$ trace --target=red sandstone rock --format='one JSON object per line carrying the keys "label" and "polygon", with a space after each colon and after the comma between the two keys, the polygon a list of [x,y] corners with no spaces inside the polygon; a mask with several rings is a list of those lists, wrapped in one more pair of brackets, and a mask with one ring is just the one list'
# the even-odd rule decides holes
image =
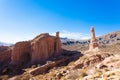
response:
{"label": "red sandstone rock", "polygon": [[92,50],[98,47],[97,38],[96,40],[94,28],[93,26],[91,29],[91,36],[90,45],[89,49]]}
{"label": "red sandstone rock", "polygon": [[33,40],[29,41],[19,42],[15,44],[12,51],[11,62],[13,64],[20,64],[30,62],[34,64],[35,63],[42,63],[49,59],[50,58],[54,56],[60,55],[61,51],[61,43],[59,37],[59,31],[58,33],[57,31],[56,36],[51,36],[47,33],[41,34],[34,38]]}
{"label": "red sandstone rock", "polygon": [[5,51],[0,54],[0,62],[6,62],[10,61],[11,55],[12,50],[10,49],[9,49]]}
{"label": "red sandstone rock", "polygon": [[57,54],[55,55],[59,55],[61,52],[61,42],[59,38],[59,32],[56,32],[56,37],[57,37],[55,41],[56,41],[55,44],[56,44],[55,49],[55,50]]}
{"label": "red sandstone rock", "polygon": [[59,34],[57,31],[56,36],[51,36],[47,33],[42,34],[38,37],[35,38],[31,43],[33,49],[32,50],[32,63],[40,63],[45,61],[49,58],[56,55],[60,55],[59,54],[61,50],[61,43],[59,38]]}
{"label": "red sandstone rock", "polygon": [[31,49],[30,41],[27,41],[23,42],[19,42],[15,44],[12,51],[11,62],[13,64],[20,64],[24,63],[28,61],[30,57]]}

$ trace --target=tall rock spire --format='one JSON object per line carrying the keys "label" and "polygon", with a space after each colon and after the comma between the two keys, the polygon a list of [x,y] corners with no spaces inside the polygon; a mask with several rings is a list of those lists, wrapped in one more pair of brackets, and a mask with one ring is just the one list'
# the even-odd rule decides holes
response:
{"label": "tall rock spire", "polygon": [[56,32],[56,37],[59,38],[59,32]]}
{"label": "tall rock spire", "polygon": [[91,50],[99,47],[98,46],[97,40],[95,36],[95,34],[94,27],[92,25],[91,32],[91,37],[89,49]]}

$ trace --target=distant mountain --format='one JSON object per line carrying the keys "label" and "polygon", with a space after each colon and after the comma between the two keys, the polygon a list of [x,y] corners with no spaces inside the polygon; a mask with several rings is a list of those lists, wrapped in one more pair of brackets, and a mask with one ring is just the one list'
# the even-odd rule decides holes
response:
{"label": "distant mountain", "polygon": [[[99,44],[101,45],[105,45],[110,44],[114,42],[120,41],[120,31],[114,31],[116,32],[112,32],[101,36],[96,37],[98,41]],[[85,40],[77,40],[65,38],[61,38],[62,45],[69,45],[76,44],[80,44],[84,45],[89,44],[90,40],[91,39]]]}
{"label": "distant mountain", "polygon": [[66,37],[64,38],[60,38],[62,44],[65,45],[69,45],[73,44],[77,42],[77,40],[73,39],[69,39]]}
{"label": "distant mountain", "polygon": [[14,45],[10,43],[0,42],[0,46],[9,46]]}

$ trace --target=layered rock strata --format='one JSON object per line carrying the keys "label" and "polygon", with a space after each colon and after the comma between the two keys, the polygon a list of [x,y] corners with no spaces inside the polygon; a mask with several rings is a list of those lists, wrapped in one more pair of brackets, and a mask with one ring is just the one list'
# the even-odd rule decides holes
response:
{"label": "layered rock strata", "polygon": [[36,63],[42,63],[49,59],[50,58],[54,56],[56,56],[60,55],[61,51],[61,43],[59,37],[59,32],[56,32],[56,36],[52,36],[47,33],[44,33],[39,35],[32,40],[30,41],[19,42],[15,44],[12,50],[11,60],[11,64],[24,64],[29,62],[33,64]]}

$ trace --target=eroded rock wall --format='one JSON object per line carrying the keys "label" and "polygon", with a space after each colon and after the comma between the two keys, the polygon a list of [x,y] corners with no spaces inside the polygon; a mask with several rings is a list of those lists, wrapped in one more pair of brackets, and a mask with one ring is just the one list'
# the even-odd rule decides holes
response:
{"label": "eroded rock wall", "polygon": [[12,51],[11,62],[13,64],[22,64],[28,62],[28,60],[31,60],[29,59],[31,55],[30,52],[31,54],[31,46],[30,41],[25,41],[23,42],[19,42],[15,44]]}
{"label": "eroded rock wall", "polygon": [[12,50],[11,61],[12,64],[21,64],[25,63],[24,64],[28,62],[31,62],[32,64],[39,63],[47,62],[45,61],[48,60],[48,59],[54,57],[52,56],[56,56],[60,55],[62,49],[61,48],[61,43],[59,37],[59,31],[58,33],[57,31],[56,36],[52,36],[47,33],[41,34],[36,37],[32,40],[30,41],[19,42],[15,44]]}
{"label": "eroded rock wall", "polygon": [[32,63],[39,63],[44,62],[48,59],[52,57],[60,54],[61,48],[61,44],[60,46],[61,43],[59,38],[55,36],[50,36],[49,34],[45,33],[46,34],[41,34],[40,37],[35,38],[31,44],[32,44]]}

